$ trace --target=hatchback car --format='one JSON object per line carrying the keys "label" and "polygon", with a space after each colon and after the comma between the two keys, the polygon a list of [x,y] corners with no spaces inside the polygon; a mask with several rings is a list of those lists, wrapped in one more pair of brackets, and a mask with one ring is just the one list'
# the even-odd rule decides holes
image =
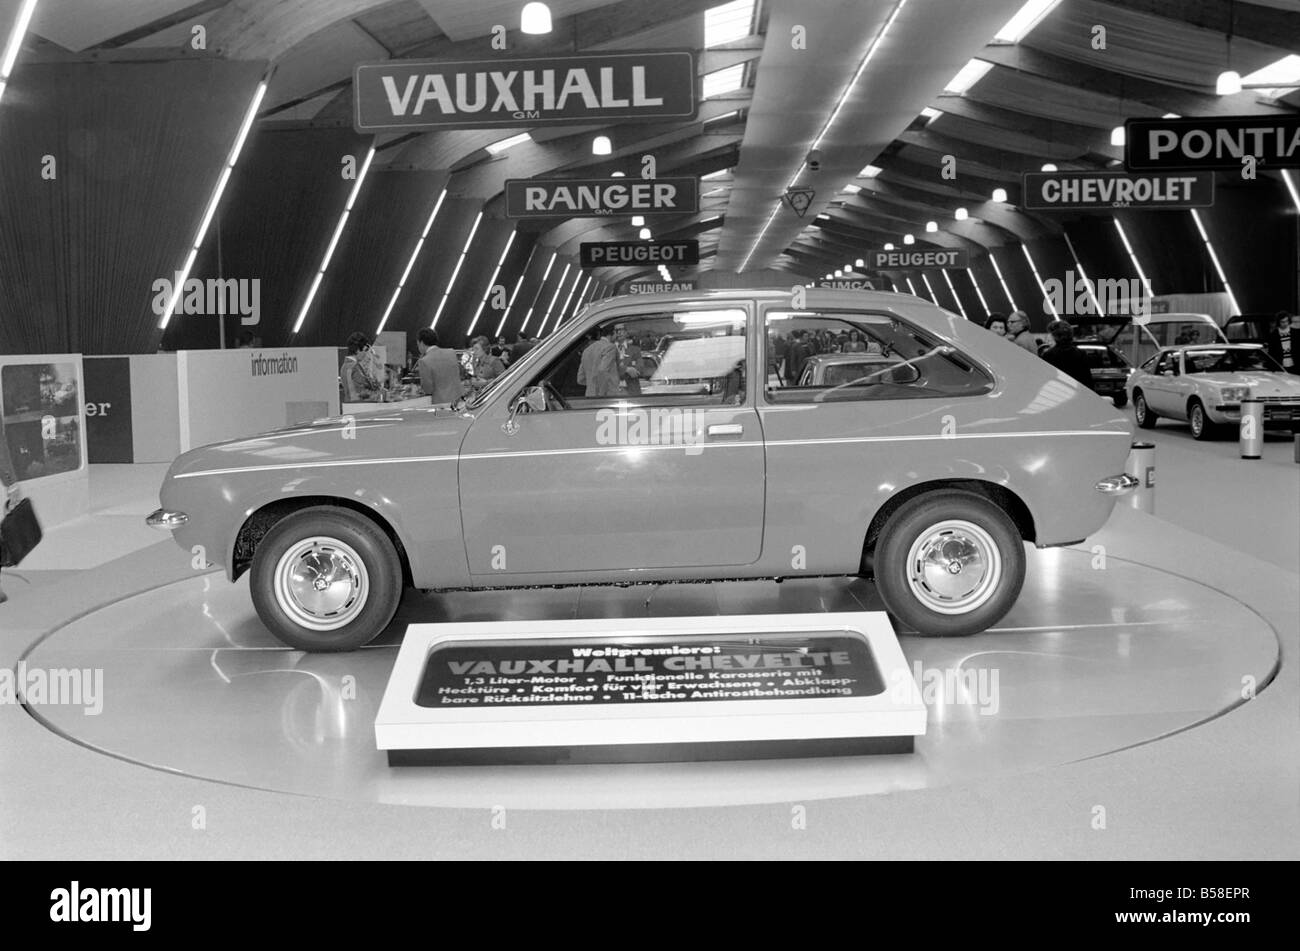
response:
{"label": "hatchback car", "polygon": [[1143,429],[1154,428],[1159,417],[1188,421],[1194,439],[1211,440],[1227,425],[1240,423],[1242,399],[1252,398],[1262,400],[1265,426],[1294,427],[1300,420],[1300,378],[1287,373],[1261,346],[1248,344],[1168,348],[1160,352],[1130,376],[1128,387],[1132,396],[1136,424]]}
{"label": "hatchback car", "polygon": [[[387,627],[405,586],[436,590],[872,575],[885,605],[902,627],[924,634],[968,635],[997,623],[1017,600],[1026,570],[1025,542],[1041,547],[1075,544],[1103,526],[1118,496],[1137,484],[1123,473],[1131,429],[1113,406],[1024,350],[924,300],[894,293],[795,289],[735,290],[615,297],[590,306],[477,393],[453,408],[419,408],[327,420],[192,450],[175,459],[161,488],[161,508],[148,518],[189,551],[201,549],[234,580],[247,573],[253,602],[265,625],[286,644],[315,652],[359,648]],[[772,339],[856,332],[893,365],[871,381],[780,386],[750,368],[768,366]],[[619,325],[634,339],[674,339],[649,376],[662,390],[595,395],[603,386],[577,382],[586,347],[613,347],[609,339],[591,340]]]}

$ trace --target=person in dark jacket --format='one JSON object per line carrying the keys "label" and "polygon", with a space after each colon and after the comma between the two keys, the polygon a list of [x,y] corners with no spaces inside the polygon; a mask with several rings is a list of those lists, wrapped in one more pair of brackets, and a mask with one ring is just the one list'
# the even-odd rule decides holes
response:
{"label": "person in dark jacket", "polygon": [[1042,359],[1049,363],[1090,389],[1094,388],[1091,370],[1087,356],[1075,343],[1072,326],[1065,321],[1057,320],[1048,325],[1048,331],[1055,344],[1043,352]]}

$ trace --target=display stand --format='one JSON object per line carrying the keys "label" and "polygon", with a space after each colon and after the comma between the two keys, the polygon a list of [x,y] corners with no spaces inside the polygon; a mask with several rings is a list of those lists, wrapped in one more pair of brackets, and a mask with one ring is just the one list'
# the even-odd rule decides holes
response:
{"label": "display stand", "polygon": [[704,759],[741,759],[912,752],[914,737],[925,733],[926,711],[889,620],[883,612],[411,625],[399,652],[375,724],[377,747],[387,752],[390,765],[439,765],[674,761]]}

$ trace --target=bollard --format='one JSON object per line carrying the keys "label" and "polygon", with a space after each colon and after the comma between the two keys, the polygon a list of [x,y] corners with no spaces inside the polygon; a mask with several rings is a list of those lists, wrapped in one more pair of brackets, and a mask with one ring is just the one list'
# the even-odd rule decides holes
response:
{"label": "bollard", "polygon": [[1293,434],[1294,454],[1293,458],[1296,463],[1300,465],[1300,429],[1297,429]]}
{"label": "bollard", "polygon": [[1139,479],[1139,485],[1127,497],[1126,501],[1131,507],[1149,514],[1155,515],[1155,445],[1150,443],[1141,442],[1132,444],[1130,454],[1126,463],[1125,472]]}
{"label": "bollard", "polygon": [[1241,416],[1239,433],[1240,453],[1242,459],[1261,459],[1264,430],[1263,402],[1257,399],[1248,398],[1241,401]]}

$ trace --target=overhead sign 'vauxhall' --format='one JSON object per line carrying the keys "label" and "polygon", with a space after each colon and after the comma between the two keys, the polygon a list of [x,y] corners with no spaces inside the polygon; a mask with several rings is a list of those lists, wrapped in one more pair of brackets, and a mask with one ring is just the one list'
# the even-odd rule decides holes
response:
{"label": "overhead sign 'vauxhall'", "polygon": [[604,216],[615,215],[690,214],[698,212],[698,181],[692,178],[646,179],[623,178],[587,180],[566,179],[546,180],[509,180],[505,181],[506,215],[511,218]]}
{"label": "overhead sign 'vauxhall'", "polygon": [[627,265],[691,265],[699,263],[699,243],[695,240],[676,241],[653,241],[580,243],[580,266],[585,268]]}
{"label": "overhead sign 'vauxhall'", "polygon": [[1212,172],[1131,174],[1123,172],[1028,172],[1024,174],[1023,207],[1029,210],[1095,209],[1104,210],[1115,208],[1181,209],[1210,206],[1214,203],[1214,181]]}
{"label": "overhead sign 'vauxhall'", "polygon": [[901,251],[871,251],[869,261],[872,270],[897,270],[930,268],[953,269],[964,269],[969,267],[969,253],[964,249],[937,249],[933,250]]}
{"label": "overhead sign 'vauxhall'", "polygon": [[577,55],[564,57],[462,62],[396,60],[356,66],[354,79],[356,130],[365,131],[521,126],[694,118],[697,109],[695,55],[688,51],[643,51]]}
{"label": "overhead sign 'vauxhall'", "polygon": [[1269,115],[1207,118],[1165,119],[1126,119],[1125,167],[1130,170],[1168,169],[1242,169],[1244,157],[1251,156],[1266,168],[1300,168],[1300,115]]}

